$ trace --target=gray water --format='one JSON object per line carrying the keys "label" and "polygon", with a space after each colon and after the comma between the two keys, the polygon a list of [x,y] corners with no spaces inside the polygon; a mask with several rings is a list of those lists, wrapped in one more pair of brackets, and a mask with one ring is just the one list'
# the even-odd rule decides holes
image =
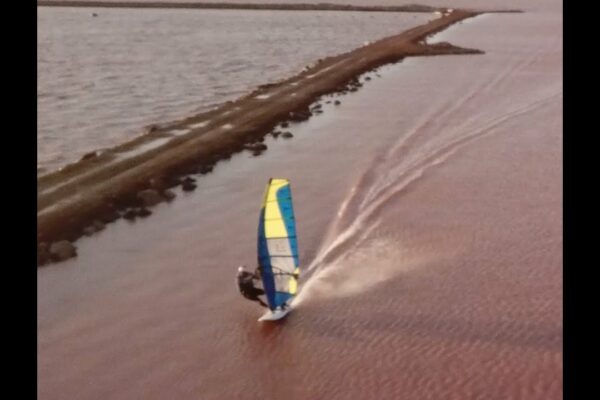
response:
{"label": "gray water", "polygon": [[146,125],[165,122],[205,110],[219,103],[237,98],[259,85],[288,77],[321,58],[346,52],[374,40],[398,33],[434,18],[433,14],[210,10],[53,8],[38,7],[38,173],[53,170],[76,160],[89,151],[118,144],[140,134]]}

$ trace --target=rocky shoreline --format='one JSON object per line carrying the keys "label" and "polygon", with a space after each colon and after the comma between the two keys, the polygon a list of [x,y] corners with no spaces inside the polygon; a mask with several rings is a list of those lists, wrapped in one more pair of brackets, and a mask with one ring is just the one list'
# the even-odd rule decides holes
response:
{"label": "rocky shoreline", "polygon": [[445,10],[439,18],[395,36],[389,37],[340,55],[324,59],[295,76],[280,82],[263,85],[253,92],[235,101],[228,102],[213,110],[171,123],[149,127],[144,135],[114,148],[87,154],[79,161],[54,172],[38,177],[38,266],[76,256],[77,252],[72,242],[84,235],[91,235],[104,228],[105,224],[120,218],[135,219],[149,216],[154,205],[164,201],[172,201],[175,195],[170,189],[180,185],[184,191],[193,191],[196,187],[194,175],[210,173],[215,164],[237,152],[249,151],[257,157],[268,148],[263,142],[266,135],[285,138],[293,136],[284,129],[291,123],[298,123],[322,112],[319,101],[324,95],[357,91],[362,85],[357,77],[380,66],[398,61],[407,56],[419,56],[453,54],[479,54],[483,51],[457,47],[445,42],[428,44],[425,39],[455,23],[480,14],[482,12],[459,10]]}

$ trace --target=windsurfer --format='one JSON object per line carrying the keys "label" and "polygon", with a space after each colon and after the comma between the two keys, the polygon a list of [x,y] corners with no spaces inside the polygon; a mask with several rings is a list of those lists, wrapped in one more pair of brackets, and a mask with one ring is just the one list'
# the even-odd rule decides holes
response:
{"label": "windsurfer", "polygon": [[245,298],[250,300],[259,302],[264,308],[269,306],[257,296],[265,294],[264,290],[255,286],[254,281],[260,279],[259,272],[260,266],[255,273],[247,272],[245,266],[241,266],[238,268],[237,281],[238,287],[241,293]]}

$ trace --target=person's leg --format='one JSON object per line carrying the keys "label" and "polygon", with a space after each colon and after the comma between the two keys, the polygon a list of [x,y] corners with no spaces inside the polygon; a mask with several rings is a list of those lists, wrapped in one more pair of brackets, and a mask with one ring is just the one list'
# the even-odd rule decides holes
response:
{"label": "person's leg", "polygon": [[263,301],[259,298],[256,299],[263,307],[268,308],[270,307]]}
{"label": "person's leg", "polygon": [[260,295],[265,295],[264,289],[256,288],[254,290],[254,294],[257,301],[264,307],[268,308],[268,306],[264,301],[257,297]]}
{"label": "person's leg", "polygon": [[268,305],[263,301],[255,295],[252,296],[248,297],[246,297],[250,300],[259,302],[262,306],[268,308]]}

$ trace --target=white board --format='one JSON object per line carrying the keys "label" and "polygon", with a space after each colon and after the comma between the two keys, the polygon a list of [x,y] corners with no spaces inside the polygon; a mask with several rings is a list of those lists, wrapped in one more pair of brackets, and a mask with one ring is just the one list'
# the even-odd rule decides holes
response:
{"label": "white board", "polygon": [[278,309],[271,311],[272,310],[267,311],[264,315],[259,318],[258,321],[275,321],[281,319],[287,315],[291,310],[291,307],[288,306],[286,309],[280,310],[282,309]]}

